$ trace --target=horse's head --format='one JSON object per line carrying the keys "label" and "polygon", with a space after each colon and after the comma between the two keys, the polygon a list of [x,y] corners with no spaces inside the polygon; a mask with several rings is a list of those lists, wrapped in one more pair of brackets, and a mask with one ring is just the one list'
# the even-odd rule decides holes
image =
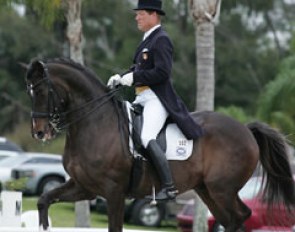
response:
{"label": "horse's head", "polygon": [[[84,126],[90,124],[86,121],[93,117],[93,112],[98,112],[101,107],[108,104],[113,104],[113,98],[117,90],[113,90],[109,91],[96,77],[93,72],[82,66],[70,60],[60,59],[56,59],[45,63],[38,60],[33,61],[27,68],[26,81],[27,87],[27,91],[32,101],[32,136],[37,139],[44,140],[52,139],[57,132],[64,129],[77,126],[77,122],[84,122]],[[100,112],[105,112],[105,109]]]}
{"label": "horse's head", "polygon": [[48,140],[54,138],[56,132],[56,127],[59,122],[61,109],[64,101],[57,92],[57,91],[49,75],[47,67],[42,61],[37,61],[32,62],[28,67],[26,78],[27,92],[31,98],[32,104],[32,111],[31,115],[32,121],[32,136],[37,139],[44,140],[42,141]]}

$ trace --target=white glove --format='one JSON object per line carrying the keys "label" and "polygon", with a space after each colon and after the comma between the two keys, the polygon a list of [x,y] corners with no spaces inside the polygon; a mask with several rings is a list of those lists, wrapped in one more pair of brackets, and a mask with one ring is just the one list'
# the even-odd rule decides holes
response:
{"label": "white glove", "polygon": [[121,77],[120,81],[119,79],[121,85],[131,86],[133,83],[133,72],[129,72],[131,73],[128,73]]}
{"label": "white glove", "polygon": [[114,74],[116,75],[111,76],[108,81],[107,83],[107,87],[112,88],[119,84],[120,82],[121,76],[118,74]]}

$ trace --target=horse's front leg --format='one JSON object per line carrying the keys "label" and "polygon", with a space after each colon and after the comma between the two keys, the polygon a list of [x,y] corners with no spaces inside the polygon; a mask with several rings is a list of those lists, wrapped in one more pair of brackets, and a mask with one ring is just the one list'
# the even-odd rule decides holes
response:
{"label": "horse's front leg", "polygon": [[123,228],[124,216],[125,196],[123,192],[119,193],[119,191],[115,190],[116,194],[111,194],[112,197],[108,199],[105,200],[107,200],[108,218],[109,219],[108,226],[109,232],[121,232]]}
{"label": "horse's front leg", "polygon": [[37,205],[39,214],[39,223],[40,231],[48,231],[49,224],[48,219],[48,210],[50,205],[57,202],[61,201],[62,202],[74,202],[82,200],[90,200],[96,197],[92,194],[88,192],[75,183],[71,178],[69,181],[59,187],[41,195],[41,196],[38,201]]}

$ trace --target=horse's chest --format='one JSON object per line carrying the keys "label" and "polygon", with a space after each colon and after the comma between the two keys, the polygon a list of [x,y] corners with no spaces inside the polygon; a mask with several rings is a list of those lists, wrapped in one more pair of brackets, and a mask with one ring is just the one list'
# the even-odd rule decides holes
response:
{"label": "horse's chest", "polygon": [[71,159],[65,164],[65,168],[72,179],[77,180],[79,180],[79,182],[83,181],[87,178],[87,174],[86,170],[88,170],[84,168],[82,163],[79,160],[75,159]]}
{"label": "horse's chest", "polygon": [[82,185],[86,184],[89,185],[98,184],[93,182],[98,180],[101,175],[101,168],[99,168],[99,162],[94,161],[90,162],[89,161],[72,158],[65,164],[65,168],[71,178]]}

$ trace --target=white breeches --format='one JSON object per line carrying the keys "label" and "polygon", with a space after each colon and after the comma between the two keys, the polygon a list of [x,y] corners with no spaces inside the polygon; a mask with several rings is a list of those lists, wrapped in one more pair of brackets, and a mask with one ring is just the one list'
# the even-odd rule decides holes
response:
{"label": "white breeches", "polygon": [[155,94],[151,89],[148,89],[136,96],[134,103],[139,104],[143,106],[143,125],[142,129],[141,136],[142,143],[145,148],[147,147],[150,140],[154,140],[155,139],[162,128],[168,116],[168,113],[158,98]]}

